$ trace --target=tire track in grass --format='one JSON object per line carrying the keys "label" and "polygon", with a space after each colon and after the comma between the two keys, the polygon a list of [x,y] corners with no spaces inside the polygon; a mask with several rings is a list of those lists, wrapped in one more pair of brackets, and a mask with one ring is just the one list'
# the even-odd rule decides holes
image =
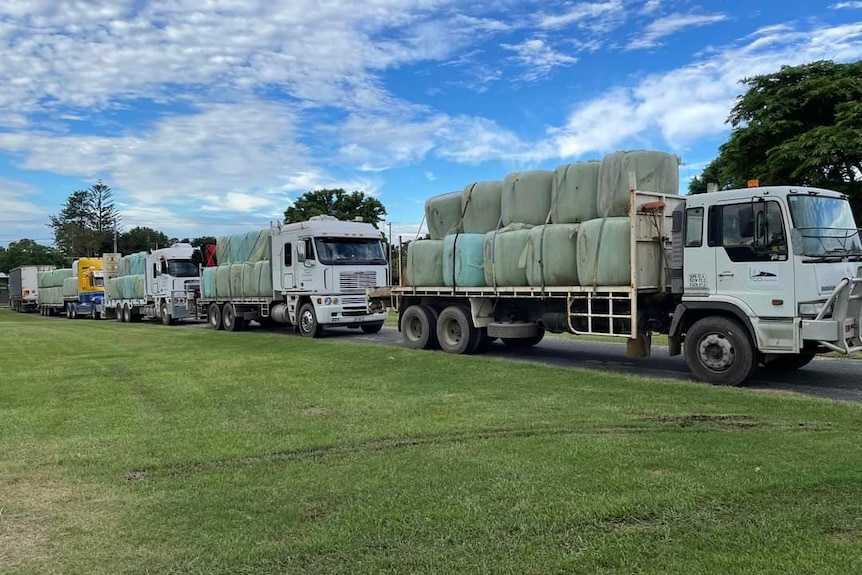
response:
{"label": "tire track in grass", "polygon": [[811,432],[831,430],[829,424],[777,424],[756,420],[744,415],[685,414],[681,415],[645,415],[638,418],[638,423],[613,426],[602,426],[590,428],[566,426],[535,428],[507,428],[436,434],[377,438],[357,443],[313,447],[269,452],[232,458],[224,458],[141,467],[129,470],[123,478],[130,483],[159,478],[169,478],[241,467],[273,463],[299,463],[358,454],[374,454],[388,451],[421,447],[487,441],[504,438],[525,438],[588,435],[624,435],[648,433],[676,433],[745,432],[768,429],[772,431]]}

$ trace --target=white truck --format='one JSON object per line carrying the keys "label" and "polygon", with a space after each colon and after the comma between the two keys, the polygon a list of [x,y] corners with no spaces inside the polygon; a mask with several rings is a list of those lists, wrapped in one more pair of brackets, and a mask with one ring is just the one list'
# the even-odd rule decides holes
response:
{"label": "white truck", "polygon": [[144,261],[143,274],[118,276],[120,254],[105,254],[103,266],[106,284],[113,279],[135,278],[128,284],[142,283],[124,291],[122,297],[115,297],[109,285],[104,302],[105,317],[114,318],[122,322],[134,322],[144,319],[157,320],[167,326],[177,320],[196,317],[196,299],[200,290],[199,268],[192,260],[195,248],[189,244],[176,243],[169,247],[138,254]]}
{"label": "white truck", "polygon": [[369,223],[343,221],[327,216],[316,216],[305,222],[291,223],[272,230],[267,239],[265,264],[271,274],[271,293],[258,297],[203,297],[198,300],[200,315],[206,315],[212,328],[233,331],[245,329],[250,321],[292,325],[304,337],[319,337],[326,327],[345,327],[361,329],[364,333],[376,333],[381,329],[387,316],[387,310],[367,311],[365,289],[389,284],[388,264],[381,240],[381,232]]}
{"label": "white truck", "polygon": [[10,301],[11,309],[20,313],[25,312],[35,311],[39,308],[38,297],[38,274],[44,272],[54,270],[56,266],[46,266],[31,265],[27,266],[21,266],[10,270],[9,277]]}
{"label": "white truck", "polygon": [[670,355],[683,354],[691,371],[701,380],[722,385],[738,385],[748,380],[760,365],[780,369],[799,369],[821,352],[848,354],[862,350],[862,242],[847,197],[832,190],[784,186],[747,188],[682,197],[631,191],[631,285],[615,286],[434,288],[397,286],[368,290],[369,310],[383,310],[388,304],[398,310],[400,331],[408,348],[440,348],[449,353],[474,353],[489,339],[502,338],[507,345],[527,346],[539,343],[545,331],[627,337],[629,357],[649,357],[652,332],[668,334]]}

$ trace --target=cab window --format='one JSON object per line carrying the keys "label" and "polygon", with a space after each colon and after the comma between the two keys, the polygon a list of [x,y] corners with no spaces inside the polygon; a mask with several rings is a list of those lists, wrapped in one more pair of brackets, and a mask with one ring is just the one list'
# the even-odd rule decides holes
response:
{"label": "cab window", "polygon": [[704,210],[702,206],[695,208],[690,208],[686,210],[685,245],[685,247],[701,247],[703,239],[703,232]]}
{"label": "cab window", "polygon": [[283,251],[284,263],[284,267],[290,267],[292,264],[292,243],[285,243]]}
{"label": "cab window", "polygon": [[711,224],[710,245],[723,247],[731,261],[739,262],[754,261],[784,261],[788,256],[787,237],[780,206],[776,201],[765,201],[713,206],[710,210]]}

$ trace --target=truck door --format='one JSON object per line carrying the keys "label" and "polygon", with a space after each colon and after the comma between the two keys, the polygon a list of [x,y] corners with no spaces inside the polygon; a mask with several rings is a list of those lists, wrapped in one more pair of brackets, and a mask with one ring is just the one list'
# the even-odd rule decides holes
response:
{"label": "truck door", "polygon": [[314,242],[312,238],[302,238],[298,240],[298,246],[301,242],[303,254],[303,261],[298,264],[297,275],[299,279],[299,284],[300,288],[307,291],[315,288],[315,281],[314,283],[316,260],[314,246]]}
{"label": "truck door", "polygon": [[286,290],[295,289],[295,277],[293,265],[294,260],[293,255],[293,244],[290,242],[284,242],[282,249],[282,289]]}
{"label": "truck door", "polygon": [[726,301],[744,302],[760,318],[795,316],[794,270],[792,262],[788,255],[788,233],[780,202],[756,198],[750,201],[713,206],[710,210],[710,243],[715,249],[716,294]]}
{"label": "truck door", "polygon": [[708,246],[706,239],[705,212],[703,207],[688,207],[685,212],[684,235],[684,270],[683,285],[686,294],[692,296],[708,296],[714,293],[716,289],[715,264],[715,249]]}

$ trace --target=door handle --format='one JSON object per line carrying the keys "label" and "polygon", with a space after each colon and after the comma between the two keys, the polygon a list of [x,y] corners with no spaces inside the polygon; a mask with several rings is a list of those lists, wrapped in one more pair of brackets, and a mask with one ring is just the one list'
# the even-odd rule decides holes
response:
{"label": "door handle", "polygon": [[729,271],[725,271],[718,274],[718,277],[733,277],[734,275],[734,273]]}

